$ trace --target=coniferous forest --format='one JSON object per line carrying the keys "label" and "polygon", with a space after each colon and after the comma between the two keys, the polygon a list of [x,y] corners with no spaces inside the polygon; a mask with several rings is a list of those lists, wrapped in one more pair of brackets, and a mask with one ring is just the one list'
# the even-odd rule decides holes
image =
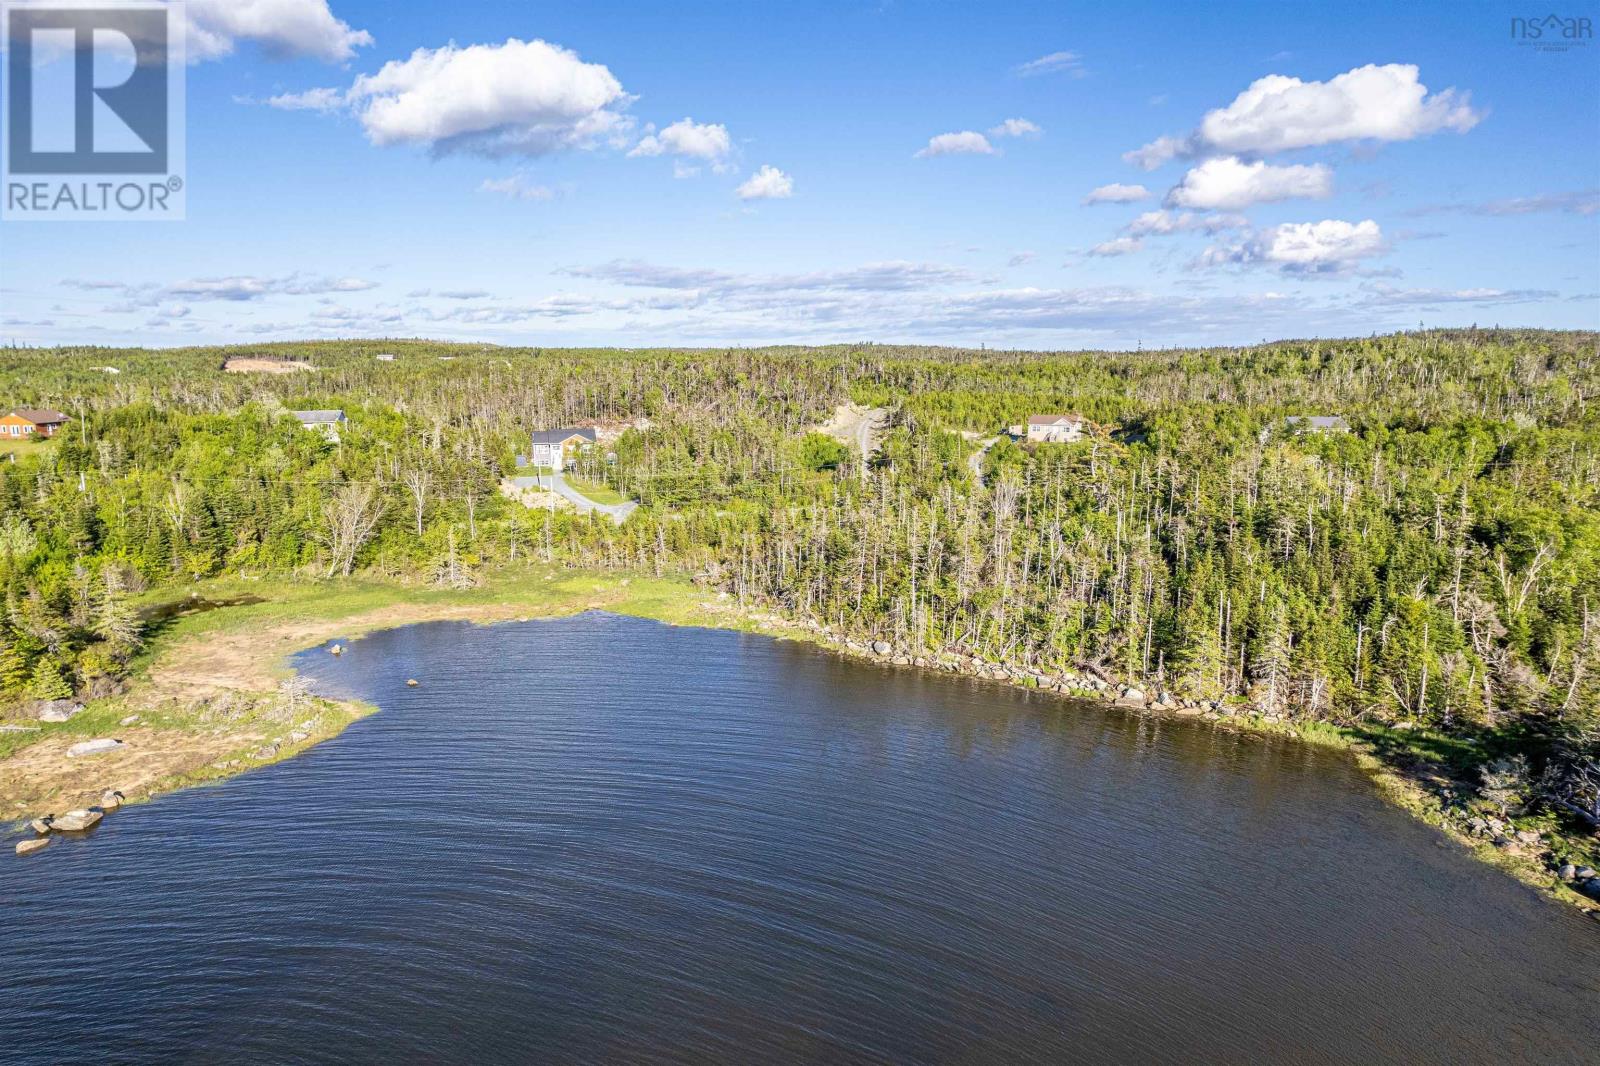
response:
{"label": "coniferous forest", "polygon": [[[1600,370],[1594,333],[1468,330],[1140,353],[979,351],[878,345],[720,350],[566,350],[386,341],[149,351],[90,347],[0,353],[0,408],[58,408],[73,420],[48,444],[0,444],[0,700],[51,699],[88,691],[124,670],[142,641],[136,596],[218,575],[378,576],[418,583],[473,584],[500,568],[551,565],[686,575],[741,602],[919,655],[946,651],[1047,671],[1067,668],[1192,699],[1306,720],[1420,726],[1476,744],[1512,788],[1588,825],[1600,825]],[[521,504],[498,491],[533,429],[596,425],[621,434],[585,456],[579,474],[642,503],[625,523]],[[846,401],[890,411],[881,447],[869,457],[813,431]],[[1044,413],[1082,413],[1097,431],[1076,444],[987,443],[1007,427]],[[299,426],[290,409],[342,409],[348,418],[337,444]],[[293,361],[309,367],[286,373],[227,373],[229,357]],[[1349,432],[1298,432],[1287,416],[1341,417]]]}

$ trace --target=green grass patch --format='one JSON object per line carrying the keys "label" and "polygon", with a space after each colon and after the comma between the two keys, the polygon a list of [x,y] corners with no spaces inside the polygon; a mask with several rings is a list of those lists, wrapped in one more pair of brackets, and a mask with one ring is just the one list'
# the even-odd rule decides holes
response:
{"label": "green grass patch", "polygon": [[48,454],[54,447],[54,442],[50,440],[37,440],[30,438],[20,438],[2,437],[0,441],[0,456],[7,456],[14,455],[20,460],[31,456]]}
{"label": "green grass patch", "polygon": [[[684,578],[564,570],[536,567],[490,574],[478,589],[452,590],[367,579],[315,580],[225,578],[186,586],[180,593],[169,590],[147,594],[138,601],[141,608],[156,615],[178,609],[147,629],[147,644],[133,665],[135,676],[145,673],[156,658],[213,634],[247,631],[285,623],[353,620],[347,638],[389,623],[353,624],[358,617],[399,605],[411,606],[424,616],[430,607],[445,611],[482,606],[486,617],[529,617],[566,615],[593,608],[675,623],[688,622],[700,613],[698,605],[707,595]],[[204,610],[207,603],[236,602],[233,606]]]}
{"label": "green grass patch", "polygon": [[595,503],[610,506],[619,505],[626,502],[626,498],[617,491],[602,483],[570,475],[565,480],[571,487]]}

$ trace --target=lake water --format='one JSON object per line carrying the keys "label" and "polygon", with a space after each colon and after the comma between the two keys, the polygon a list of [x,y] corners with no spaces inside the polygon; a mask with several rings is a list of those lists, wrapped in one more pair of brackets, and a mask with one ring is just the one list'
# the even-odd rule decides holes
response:
{"label": "lake water", "polygon": [[34,859],[0,861],[0,1062],[722,1063],[1593,1062],[1600,1053],[1600,925],[1540,899],[1380,802],[1362,775],[1336,753],[1101,710],[989,683],[856,663],[805,646],[594,614],[571,619],[480,627],[448,622],[394,630],[297,660],[324,693],[365,697],[383,709],[300,758],[112,816],[85,840],[59,840]]}

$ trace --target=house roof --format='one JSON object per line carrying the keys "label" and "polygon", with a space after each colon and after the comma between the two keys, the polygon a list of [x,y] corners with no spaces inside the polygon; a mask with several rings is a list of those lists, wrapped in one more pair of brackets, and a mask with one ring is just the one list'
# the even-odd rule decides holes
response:
{"label": "house roof", "polygon": [[345,421],[345,416],[343,410],[307,410],[290,412],[303,424],[311,424],[332,423]]}
{"label": "house roof", "polygon": [[67,415],[57,411],[46,409],[18,409],[11,412],[15,416],[36,425],[63,423],[70,419]]}
{"label": "house roof", "polygon": [[1029,426],[1047,426],[1065,423],[1076,423],[1084,421],[1083,416],[1074,414],[1064,415],[1031,415],[1028,419]]}
{"label": "house roof", "polygon": [[576,436],[592,443],[597,440],[596,431],[592,428],[569,428],[533,432],[531,436],[531,444],[536,445],[562,444]]}

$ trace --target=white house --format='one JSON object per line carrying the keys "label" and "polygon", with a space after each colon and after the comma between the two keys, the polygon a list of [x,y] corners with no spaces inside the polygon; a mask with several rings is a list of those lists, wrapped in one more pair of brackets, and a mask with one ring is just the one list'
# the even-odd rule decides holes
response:
{"label": "white house", "polygon": [[536,467],[548,467],[560,471],[574,461],[582,450],[595,444],[597,440],[596,430],[590,428],[566,428],[532,433],[529,465]]}
{"label": "white house", "polygon": [[337,444],[340,440],[340,429],[347,420],[343,410],[308,410],[291,412],[304,429],[319,432],[329,440]]}
{"label": "white house", "polygon": [[1029,417],[1026,429],[1027,440],[1031,442],[1046,443],[1070,443],[1083,439],[1089,428],[1088,422],[1081,415],[1068,414],[1064,415],[1033,415]]}

